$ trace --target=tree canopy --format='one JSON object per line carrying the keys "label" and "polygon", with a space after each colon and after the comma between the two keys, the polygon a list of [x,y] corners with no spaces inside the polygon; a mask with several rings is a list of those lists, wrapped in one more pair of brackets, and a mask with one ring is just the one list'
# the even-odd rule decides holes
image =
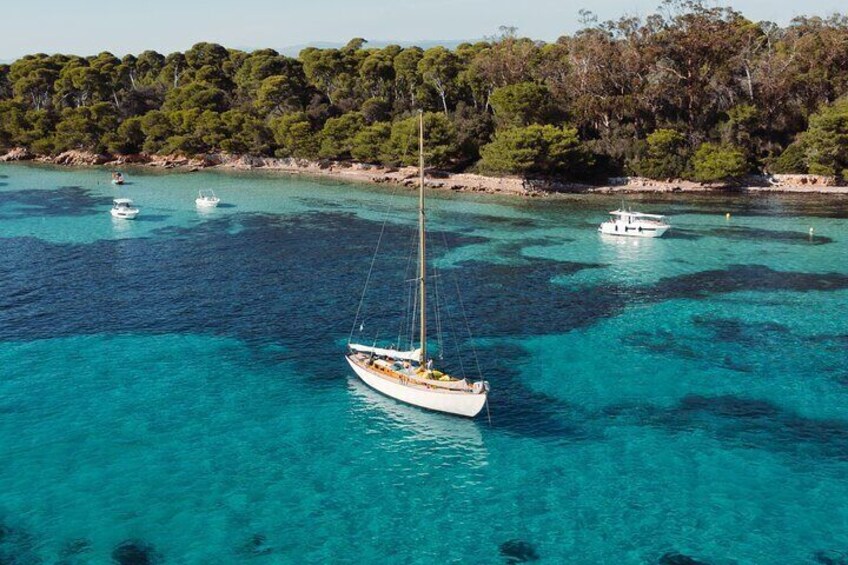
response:
{"label": "tree canopy", "polygon": [[787,26],[749,20],[736,10],[696,0],[667,0],[658,14],[601,22],[587,13],[583,29],[548,44],[519,36],[514,28],[502,28],[498,36],[450,49],[389,46],[377,49],[358,37],[339,49],[306,48],[294,59],[267,48],[246,53],[213,43],[198,43],[184,53],[161,54],[151,50],[118,58],[107,52],[86,56],[36,53],[0,67],[0,149],[23,145],[38,153],[54,153],[74,148],[95,151],[199,154],[218,151],[311,158],[352,159],[394,165],[414,162],[414,119],[419,109],[428,116],[430,165],[458,170],[473,167],[499,173],[580,177],[593,162],[595,172],[610,174],[634,173],[656,178],[679,176],[714,179],[760,170],[848,175],[848,17],[797,17]]}

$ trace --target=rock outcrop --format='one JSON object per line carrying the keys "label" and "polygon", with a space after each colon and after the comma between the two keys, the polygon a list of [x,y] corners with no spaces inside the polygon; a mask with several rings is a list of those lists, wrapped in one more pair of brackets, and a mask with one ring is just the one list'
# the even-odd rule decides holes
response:
{"label": "rock outcrop", "polygon": [[767,177],[770,186],[779,187],[832,187],[839,186],[836,177],[831,176],[804,174],[777,174]]}
{"label": "rock outcrop", "polygon": [[32,160],[37,156],[28,151],[28,149],[20,147],[10,149],[5,155],[0,156],[0,162],[8,162]]}
{"label": "rock outcrop", "polygon": [[[495,177],[469,173],[452,173],[428,169],[425,181],[427,187],[448,190],[533,196],[561,193],[700,192],[723,190],[735,190],[789,192],[848,193],[848,187],[838,186],[836,178],[813,175],[752,175],[735,183],[700,183],[679,179],[656,180],[639,177],[617,177],[608,179],[606,185],[598,186],[567,182],[555,179],[531,179],[511,176]],[[68,151],[56,156],[44,157],[34,155],[24,148],[15,148],[0,158],[0,161],[20,161],[30,159],[61,165],[79,166],[100,165],[114,167],[133,165],[194,171],[212,167],[239,170],[267,170],[285,173],[340,177],[346,180],[382,184],[393,184],[414,188],[418,183],[418,171],[416,167],[393,168],[367,164],[324,160],[316,161],[293,158],[280,158],[222,153],[213,153],[191,157],[179,155],[153,155],[141,154],[110,156],[81,151]]]}
{"label": "rock outcrop", "polygon": [[45,158],[39,158],[39,161],[49,162],[55,164],[69,166],[85,166],[102,165],[109,162],[112,158],[107,155],[75,150],[70,150],[53,157]]}

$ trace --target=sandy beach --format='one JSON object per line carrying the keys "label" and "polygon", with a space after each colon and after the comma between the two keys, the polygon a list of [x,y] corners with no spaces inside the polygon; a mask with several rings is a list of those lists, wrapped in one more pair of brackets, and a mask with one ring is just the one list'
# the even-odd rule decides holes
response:
{"label": "sandy beach", "polygon": [[[834,178],[812,175],[750,175],[737,184],[699,183],[680,179],[656,180],[638,177],[619,177],[607,179],[606,183],[595,185],[570,182],[554,179],[535,179],[505,176],[497,177],[468,173],[452,173],[429,169],[424,179],[427,187],[437,189],[535,197],[580,193],[698,193],[721,192],[778,193],[807,193],[821,195],[848,195],[848,186],[838,186]],[[214,168],[244,171],[253,170],[332,177],[358,182],[381,184],[394,184],[413,187],[418,184],[418,169],[414,167],[391,168],[359,163],[251,156],[247,155],[211,154],[196,157],[147,155],[110,156],[81,151],[69,151],[53,156],[35,155],[24,149],[16,148],[0,156],[0,162],[14,162],[27,161],[64,166],[99,166],[115,168],[134,166],[192,171]]]}

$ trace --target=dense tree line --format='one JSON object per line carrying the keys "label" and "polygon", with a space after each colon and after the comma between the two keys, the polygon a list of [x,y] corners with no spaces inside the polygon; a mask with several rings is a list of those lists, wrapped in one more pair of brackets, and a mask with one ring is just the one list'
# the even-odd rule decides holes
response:
{"label": "dense tree line", "polygon": [[416,163],[416,109],[426,111],[428,163],[438,167],[496,173],[584,178],[614,174],[639,174],[653,178],[685,177],[709,181],[759,171],[848,175],[848,17],[797,18],[785,27],[749,20],[733,9],[712,7],[696,1],[671,0],[652,16],[599,23],[589,12],[582,12],[584,29],[549,44],[517,36],[514,29],[502,28],[499,37],[449,50],[442,47],[369,49],[363,39],[354,39],[341,49],[304,49],[296,60],[268,48],[249,53],[200,42],[184,53],[160,54],[152,50],[120,59],[107,52],[88,57],[35,54],[0,67],[0,147],[24,146],[46,155],[72,149],[119,153],[193,154],[223,152],[317,159],[347,159],[391,165]]}

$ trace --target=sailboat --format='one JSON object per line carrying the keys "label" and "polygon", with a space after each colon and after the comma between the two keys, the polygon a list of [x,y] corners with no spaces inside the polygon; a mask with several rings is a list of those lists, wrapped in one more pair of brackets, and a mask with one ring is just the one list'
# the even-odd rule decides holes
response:
{"label": "sailboat", "polygon": [[354,372],[365,384],[385,395],[405,403],[431,410],[468,417],[473,417],[479,414],[486,405],[490,387],[487,381],[481,379],[473,382],[465,378],[457,378],[433,367],[433,360],[428,356],[427,335],[427,277],[424,181],[424,129],[423,112],[419,112],[419,199],[418,222],[418,302],[419,310],[418,347],[410,351],[349,342],[346,359]]}

